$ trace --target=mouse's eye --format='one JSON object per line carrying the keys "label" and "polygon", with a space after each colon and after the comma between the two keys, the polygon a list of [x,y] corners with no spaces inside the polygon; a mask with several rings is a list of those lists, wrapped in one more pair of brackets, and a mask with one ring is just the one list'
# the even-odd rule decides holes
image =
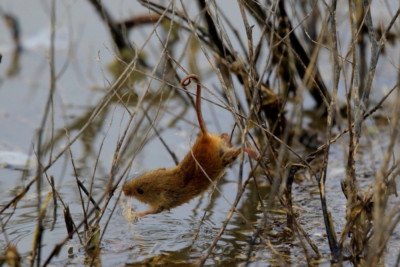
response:
{"label": "mouse's eye", "polygon": [[137,191],[138,194],[142,194],[145,192],[140,188],[138,188]]}

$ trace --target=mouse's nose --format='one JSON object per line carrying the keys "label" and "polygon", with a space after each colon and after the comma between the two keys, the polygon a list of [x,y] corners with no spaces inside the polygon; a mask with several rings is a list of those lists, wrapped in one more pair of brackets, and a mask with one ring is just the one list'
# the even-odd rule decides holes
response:
{"label": "mouse's nose", "polygon": [[128,185],[129,184],[124,184],[122,188],[122,190],[124,194],[124,195],[129,196],[133,195],[133,193],[131,189]]}

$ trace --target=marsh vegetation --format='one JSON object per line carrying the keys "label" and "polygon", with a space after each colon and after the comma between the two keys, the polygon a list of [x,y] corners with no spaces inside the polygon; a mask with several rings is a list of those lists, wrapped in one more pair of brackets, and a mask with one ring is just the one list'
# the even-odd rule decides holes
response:
{"label": "marsh vegetation", "polygon": [[[24,3],[8,0],[0,3],[0,54],[0,166],[0,264],[42,266],[50,265],[127,266],[146,265],[259,265],[288,266],[293,265],[398,266],[400,262],[400,207],[396,185],[399,178],[400,81],[399,24],[400,6],[394,1],[349,0],[345,1],[286,0],[260,1],[111,1],[31,1]],[[216,186],[188,203],[166,212],[131,220],[130,211],[145,209],[144,205],[120,194],[124,183],[151,169],[175,166],[188,152],[199,132],[195,111],[195,87],[180,87],[180,81],[192,72],[201,78],[203,112],[208,131],[217,133],[228,132],[235,147],[249,148],[256,153],[254,159],[243,153]]]}

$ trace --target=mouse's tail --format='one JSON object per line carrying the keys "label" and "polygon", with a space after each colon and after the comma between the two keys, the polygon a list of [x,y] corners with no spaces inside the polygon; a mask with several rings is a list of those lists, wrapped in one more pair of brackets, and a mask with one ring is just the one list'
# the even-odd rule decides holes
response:
{"label": "mouse's tail", "polygon": [[207,134],[207,130],[204,122],[201,110],[201,90],[200,79],[197,75],[193,74],[191,74],[182,79],[181,84],[181,86],[185,87],[189,85],[191,81],[191,79],[195,80],[197,84],[197,88],[196,105],[196,111],[199,123],[200,128],[203,134],[205,135]]}

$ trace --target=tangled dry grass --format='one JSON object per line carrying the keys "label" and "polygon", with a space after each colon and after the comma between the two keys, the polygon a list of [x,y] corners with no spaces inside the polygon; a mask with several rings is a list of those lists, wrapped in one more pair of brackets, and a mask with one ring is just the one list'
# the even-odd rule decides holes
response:
{"label": "tangled dry grass", "polygon": [[[38,165],[36,173],[14,198],[1,203],[0,215],[3,235],[7,236],[5,229],[12,216],[4,212],[15,206],[34,185],[40,193],[45,183],[51,186],[53,199],[63,210],[68,232],[47,256],[41,253],[45,211],[51,196],[44,200],[37,194],[37,226],[33,240],[31,265],[48,265],[71,238],[79,238],[86,249],[95,251],[93,259],[97,258],[101,243],[117,205],[110,207],[111,199],[120,197],[119,186],[123,183],[139,152],[151,138],[158,138],[176,164],[179,160],[163,136],[158,122],[161,115],[169,112],[173,118],[170,125],[185,119],[184,114],[194,107],[192,93],[179,86],[181,78],[192,72],[202,76],[203,86],[212,96],[203,100],[230,112],[235,123],[231,130],[237,146],[249,147],[258,153],[258,161],[250,160],[251,170],[247,173],[243,172],[244,156],[241,157],[236,196],[218,233],[203,254],[195,263],[200,266],[204,265],[223,235],[234,214],[238,215],[253,233],[247,249],[246,264],[252,263],[252,254],[259,249],[268,249],[278,265],[286,266],[291,264],[281,252],[274,247],[266,230],[271,222],[270,213],[274,206],[280,206],[286,215],[286,228],[283,235],[292,237],[301,245],[308,265],[312,265],[322,258],[329,258],[332,263],[340,265],[349,262],[355,265],[374,266],[384,263],[385,250],[400,220],[400,210],[397,199],[396,182],[399,172],[398,145],[400,108],[399,71],[397,59],[387,54],[397,44],[400,8],[390,3],[378,4],[367,0],[342,2],[340,8],[336,0],[328,1],[240,1],[229,3],[239,11],[240,17],[235,18],[223,7],[228,3],[200,0],[193,2],[179,1],[157,2],[138,0],[149,12],[124,19],[112,17],[107,6],[96,0],[88,0],[107,27],[114,44],[116,59],[109,67],[116,80],[109,82],[107,91],[95,107],[73,124],[58,132],[53,129],[53,100],[57,82],[54,64],[55,2],[51,1],[52,46],[49,52],[50,66],[50,89],[34,147]],[[121,127],[107,181],[102,194],[93,196],[95,165],[91,182],[83,184],[75,171],[75,182],[81,198],[83,219],[78,222],[73,219],[48,172],[56,161],[69,154],[70,163],[76,171],[71,145],[87,136],[89,129],[101,129],[105,117],[117,105],[123,107],[128,118]],[[295,179],[301,179],[306,171],[317,185],[330,255],[323,254],[300,222],[301,217],[291,194]],[[360,143],[369,137],[364,124],[378,113],[386,124],[384,151],[367,187],[360,186],[358,179],[360,170],[358,166]],[[330,147],[339,140],[345,140],[343,167],[345,171],[341,181],[343,196],[347,199],[343,228],[334,224],[336,214],[330,213],[325,184],[329,178]],[[237,209],[250,183],[256,186],[257,202],[252,204],[260,207],[261,218],[255,224]],[[166,95],[174,95],[185,107],[178,115],[163,106]],[[396,79],[387,82],[390,88],[384,91],[377,81],[377,68],[392,73]],[[20,262],[16,246],[9,245],[1,260],[11,264]],[[150,27],[147,38],[140,46],[128,34],[142,27]],[[143,52],[150,41],[157,43],[156,60],[149,59]],[[384,20],[371,14],[375,4],[391,15]],[[263,195],[257,189],[264,184],[270,185],[269,195]],[[69,141],[62,149],[56,150],[53,146],[61,140]],[[145,90],[137,91],[135,85],[141,82]],[[113,210],[107,217],[103,217],[107,208]],[[207,78],[219,85],[213,87]],[[398,251],[397,266],[400,260]]]}

